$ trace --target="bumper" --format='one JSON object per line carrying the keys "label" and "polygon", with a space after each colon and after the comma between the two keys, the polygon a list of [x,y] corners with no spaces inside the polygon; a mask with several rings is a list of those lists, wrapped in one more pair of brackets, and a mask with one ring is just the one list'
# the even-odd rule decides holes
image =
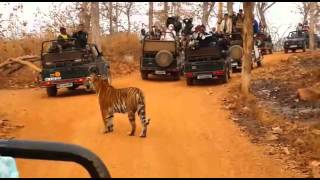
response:
{"label": "bumper", "polygon": [[241,69],[242,68],[242,64],[241,60],[233,60],[232,58],[231,63],[231,68],[236,69]]}
{"label": "bumper", "polygon": [[223,70],[219,70],[215,71],[211,71],[197,72],[185,72],[185,77],[188,78],[206,79],[218,79],[220,75],[221,76],[225,75],[225,71]]}
{"label": "bumper", "polygon": [[177,68],[166,68],[168,69],[164,68],[148,67],[141,67],[140,70],[141,71],[152,73],[154,73],[158,71],[162,71],[170,73],[180,72],[180,69],[176,67]]}
{"label": "bumper", "polygon": [[65,79],[61,80],[47,81],[40,81],[39,85],[41,88],[45,88],[55,86],[60,84],[71,83],[75,85],[83,85],[89,82],[87,82],[87,77],[81,77],[81,78]]}
{"label": "bumper", "polygon": [[303,49],[303,45],[286,45],[285,44],[284,49]]}

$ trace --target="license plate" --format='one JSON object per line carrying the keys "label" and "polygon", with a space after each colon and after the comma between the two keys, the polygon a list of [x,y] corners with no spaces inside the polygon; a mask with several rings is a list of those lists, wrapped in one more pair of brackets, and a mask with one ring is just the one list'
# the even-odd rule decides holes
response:
{"label": "license plate", "polygon": [[292,45],[289,47],[293,48],[298,46],[297,45]]}
{"label": "license plate", "polygon": [[61,77],[52,77],[48,78],[45,78],[45,81],[50,81],[61,80]]}
{"label": "license plate", "polygon": [[166,71],[155,71],[155,74],[163,75],[166,74]]}
{"label": "license plate", "polygon": [[238,65],[237,61],[236,63],[233,63],[230,65],[234,66],[238,66]]}
{"label": "license plate", "polygon": [[199,75],[198,74],[197,79],[207,79],[212,78],[212,74],[206,74],[204,75]]}
{"label": "license plate", "polygon": [[57,88],[63,88],[72,87],[73,85],[73,83],[65,83],[63,84],[57,84]]}

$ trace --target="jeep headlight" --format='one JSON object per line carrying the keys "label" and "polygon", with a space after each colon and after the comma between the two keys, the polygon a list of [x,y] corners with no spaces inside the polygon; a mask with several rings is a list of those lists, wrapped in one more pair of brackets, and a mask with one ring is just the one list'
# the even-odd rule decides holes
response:
{"label": "jeep headlight", "polygon": [[78,59],[74,60],[74,62],[81,62],[83,60],[81,59]]}
{"label": "jeep headlight", "polygon": [[257,40],[257,46],[261,46],[262,45],[262,41],[261,40]]}
{"label": "jeep headlight", "polygon": [[45,65],[49,66],[54,64],[51,62],[45,62]]}

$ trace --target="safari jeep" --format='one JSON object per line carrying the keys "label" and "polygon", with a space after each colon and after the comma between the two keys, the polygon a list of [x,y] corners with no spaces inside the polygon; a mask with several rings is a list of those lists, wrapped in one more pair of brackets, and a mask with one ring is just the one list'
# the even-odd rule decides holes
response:
{"label": "safari jeep", "polygon": [[151,74],[159,76],[171,76],[175,80],[179,80],[180,78],[181,64],[181,60],[182,56],[180,54],[178,46],[178,41],[153,40],[150,40],[148,35],[142,40],[142,56],[140,60],[140,68],[141,76],[144,80],[148,79],[148,75]]}
{"label": "safari jeep", "polygon": [[[232,33],[229,38],[229,43],[230,45],[229,52],[231,59],[231,65],[233,72],[240,71],[241,71],[242,67],[242,62],[243,54],[244,54],[242,46],[243,46],[243,41],[240,33]],[[258,38],[255,38],[254,41],[252,53],[252,69],[254,64],[255,64],[259,67],[263,66],[262,65],[262,56],[261,49],[258,48],[258,44],[259,40]]]}
{"label": "safari jeep", "polygon": [[228,37],[229,39],[229,46],[230,44],[229,52],[231,59],[231,65],[233,72],[239,71],[240,70],[241,72],[242,65],[243,47],[242,49],[243,43],[243,41],[240,33],[233,33]]}
{"label": "safari jeep", "polygon": [[231,72],[230,58],[227,57],[227,51],[223,50],[218,44],[218,43],[214,41],[208,47],[204,47],[196,48],[187,47],[185,51],[185,59],[184,72],[186,79],[187,86],[193,85],[195,80],[214,79],[220,79],[223,83],[227,83],[229,80]]}
{"label": "safari jeep", "polygon": [[273,46],[271,36],[261,32],[257,34],[256,39],[257,45],[260,50],[262,54],[262,55],[271,54],[273,53]]}
{"label": "safari jeep", "polygon": [[[309,33],[307,30],[303,30],[300,35],[297,31],[294,31],[290,32],[288,36],[286,38],[283,45],[285,53],[288,53],[290,49],[292,52],[296,52],[296,50],[301,49],[304,53],[309,47]],[[319,48],[320,46],[320,39],[318,35],[316,34],[314,34],[314,42],[315,46]]]}
{"label": "safari jeep", "polygon": [[48,96],[56,96],[59,89],[63,88],[67,88],[70,90],[74,90],[80,86],[84,86],[87,91],[92,92],[93,89],[87,80],[87,78],[89,75],[89,68],[93,66],[98,67],[99,71],[104,74],[111,80],[109,68],[109,64],[104,58],[102,54],[94,44],[87,44],[86,48],[78,48],[74,46],[71,39],[70,47],[63,49],[58,50],[56,40],[49,41],[45,41],[42,43],[41,56],[42,72],[40,73],[39,82],[41,88],[46,88]]}

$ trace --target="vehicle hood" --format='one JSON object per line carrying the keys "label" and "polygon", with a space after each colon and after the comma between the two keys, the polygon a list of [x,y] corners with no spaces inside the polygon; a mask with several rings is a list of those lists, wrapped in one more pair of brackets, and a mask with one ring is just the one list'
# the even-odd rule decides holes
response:
{"label": "vehicle hood", "polygon": [[286,42],[292,42],[303,41],[306,39],[302,38],[294,38],[292,39],[288,39],[284,41]]}

